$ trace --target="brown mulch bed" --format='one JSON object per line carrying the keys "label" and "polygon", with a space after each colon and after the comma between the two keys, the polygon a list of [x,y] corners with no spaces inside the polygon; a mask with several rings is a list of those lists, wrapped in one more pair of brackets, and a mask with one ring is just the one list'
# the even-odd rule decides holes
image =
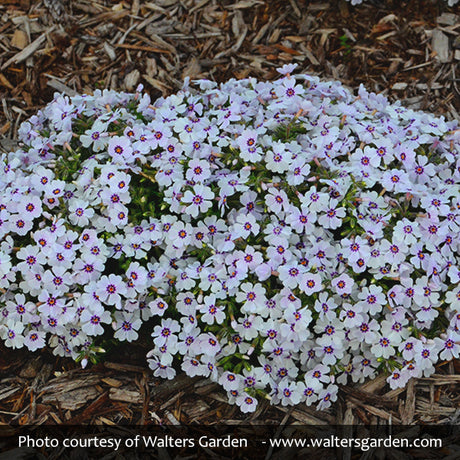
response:
{"label": "brown mulch bed", "polygon": [[[262,79],[277,78],[276,67],[292,62],[299,63],[298,71],[340,80],[352,88],[364,84],[369,90],[381,92],[414,108],[430,111],[450,119],[460,119],[460,9],[447,7],[447,2],[431,0],[371,2],[355,7],[344,1],[266,0],[184,0],[128,1],[2,0],[0,7],[0,144],[6,151],[13,146],[19,124],[51,100],[55,91],[69,94],[93,92],[97,88],[133,91],[140,82],[153,98],[177,92],[186,76],[221,81],[252,76]],[[439,364],[435,376],[412,381],[406,389],[390,391],[383,375],[362,385],[342,387],[337,403],[330,410],[319,412],[307,407],[273,407],[265,400],[253,415],[243,416],[236,407],[226,403],[224,391],[204,380],[181,376],[169,383],[153,379],[145,361],[146,346],[123,345],[108,355],[103,363],[84,369],[71,361],[54,357],[47,350],[31,354],[22,350],[10,351],[0,344],[0,424],[121,424],[258,423],[320,425],[343,424],[402,424],[457,423],[460,418],[460,366],[459,361]]]}

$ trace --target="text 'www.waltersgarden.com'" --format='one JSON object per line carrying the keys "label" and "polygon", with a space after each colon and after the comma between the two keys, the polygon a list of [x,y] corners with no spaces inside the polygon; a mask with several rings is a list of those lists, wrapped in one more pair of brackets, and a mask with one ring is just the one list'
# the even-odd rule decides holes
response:
{"label": "text 'www.waltersgarden.com'", "polygon": [[376,448],[442,448],[442,440],[433,438],[432,439],[420,438],[411,439],[392,437],[391,435],[385,438],[341,438],[337,436],[331,436],[327,438],[279,438],[262,441],[263,444],[267,444],[271,447],[276,448],[357,448],[364,452]]}

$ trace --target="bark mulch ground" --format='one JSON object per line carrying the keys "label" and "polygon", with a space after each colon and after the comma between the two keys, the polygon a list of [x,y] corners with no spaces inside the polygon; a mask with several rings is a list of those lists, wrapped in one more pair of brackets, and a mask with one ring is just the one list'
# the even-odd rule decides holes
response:
{"label": "bark mulch ground", "polygon": [[[67,94],[90,93],[97,88],[133,91],[140,82],[153,98],[177,92],[186,76],[221,81],[252,76],[262,79],[277,78],[276,68],[286,63],[299,63],[298,71],[340,80],[352,88],[364,84],[369,90],[381,92],[411,107],[436,113],[450,119],[460,119],[460,10],[442,1],[370,1],[355,8],[345,1],[265,0],[182,0],[130,1],[2,0],[0,7],[0,144],[5,151],[13,147],[19,124],[51,100],[56,90]],[[250,424],[265,423],[281,425],[295,424],[324,426],[334,424],[450,424],[460,421],[460,361],[440,364],[432,377],[411,381],[406,389],[390,391],[383,375],[362,385],[349,385],[341,389],[338,402],[327,411],[318,412],[308,407],[273,407],[266,401],[261,403],[254,414],[243,416],[236,407],[226,403],[225,395],[217,386],[202,379],[191,379],[182,375],[170,383],[153,379],[144,359],[149,345],[123,345],[114,350],[98,365],[83,370],[76,364],[43,351],[32,354],[21,350],[11,351],[0,344],[0,424],[105,424]]]}

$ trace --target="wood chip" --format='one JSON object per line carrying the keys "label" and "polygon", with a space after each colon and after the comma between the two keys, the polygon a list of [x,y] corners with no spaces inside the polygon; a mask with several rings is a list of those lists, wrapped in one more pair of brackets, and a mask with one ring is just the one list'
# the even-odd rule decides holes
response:
{"label": "wood chip", "polygon": [[0,74],[0,85],[1,85],[9,89],[14,89],[14,87],[5,76],[1,73]]}
{"label": "wood chip", "polygon": [[16,393],[21,390],[21,387],[17,386],[12,386],[14,387],[10,387],[2,389],[0,387],[0,401],[8,398]]}
{"label": "wood chip", "polygon": [[113,61],[117,58],[115,50],[108,42],[105,41],[103,44],[104,49],[111,61]]}
{"label": "wood chip", "polygon": [[121,48],[127,49],[144,51],[156,53],[170,53],[170,51],[168,50],[163,49],[149,46],[138,45],[134,44],[117,44],[116,47]]}
{"label": "wood chip", "polygon": [[434,374],[430,377],[422,378],[418,379],[418,383],[421,384],[425,383],[431,385],[460,385],[460,375],[450,375]]}
{"label": "wood chip", "polygon": [[201,72],[201,67],[200,63],[198,59],[193,57],[194,58],[191,58],[188,64],[184,70],[182,74],[182,78],[184,79],[188,76],[192,79],[198,79]]}
{"label": "wood chip", "polygon": [[128,390],[124,388],[110,388],[109,397],[111,400],[118,401],[135,404],[139,404],[142,403],[142,397],[139,391],[133,390]]}
{"label": "wood chip", "polygon": [[29,360],[21,371],[19,375],[23,378],[32,378],[36,377],[43,363],[41,358],[37,356],[37,358]]}
{"label": "wood chip", "polygon": [[11,127],[11,123],[12,122],[8,121],[0,128],[0,134],[3,136],[8,132]]}
{"label": "wood chip", "polygon": [[264,2],[259,0],[242,0],[244,1],[240,1],[233,5],[228,6],[227,8],[232,9],[246,9],[251,8],[259,4],[264,4]]}
{"label": "wood chip", "polygon": [[105,362],[104,367],[115,370],[115,371],[128,372],[143,373],[147,371],[148,371],[148,369],[143,367],[137,366],[132,365],[123,363]]}
{"label": "wood chip", "polygon": [[106,377],[101,379],[101,382],[105,383],[110,386],[113,387],[118,388],[123,385],[123,381],[122,383],[121,381],[110,377]]}
{"label": "wood chip", "polygon": [[16,29],[11,40],[11,45],[18,49],[23,50],[29,43],[28,37],[25,31],[24,31],[20,29]]}
{"label": "wood chip", "polygon": [[211,0],[202,0],[193,7],[189,10],[189,13],[190,15],[197,10],[199,10],[209,2]]}
{"label": "wood chip", "polygon": [[408,85],[407,83],[403,82],[398,82],[393,84],[392,89],[396,91],[402,91],[406,89]]}
{"label": "wood chip", "polygon": [[414,379],[410,379],[407,385],[406,392],[406,398],[405,403],[400,411],[401,423],[405,425],[409,425],[413,423],[415,412],[415,403],[416,399],[415,392],[415,384]]}
{"label": "wood chip", "polygon": [[[46,33],[43,33],[35,40],[23,49],[23,50],[12,57],[2,65],[1,70],[3,70],[10,66],[12,63],[17,64],[24,61],[35,53],[45,43],[46,39]],[[54,30],[56,26],[53,26],[48,32],[48,33]]]}
{"label": "wood chip", "polygon": [[[177,52],[176,48],[172,45],[164,40],[159,36],[156,34],[150,34],[150,40],[155,43],[153,44],[159,45],[160,49],[168,50],[170,52],[176,54]],[[140,34],[134,33],[133,35],[144,40],[146,40],[145,36],[141,38]]]}
{"label": "wood chip", "polygon": [[145,74],[141,77],[147,82],[154,88],[158,90],[164,95],[166,95],[171,89],[172,88],[161,81],[155,78],[153,78],[146,74]]}
{"label": "wood chip", "polygon": [[167,419],[170,423],[172,425],[176,426],[180,426],[181,424],[177,419],[171,412],[167,411],[165,411],[165,415]]}
{"label": "wood chip", "polygon": [[331,423],[332,417],[327,417],[323,418],[321,412],[316,412],[316,414],[308,412],[303,409],[297,409],[291,410],[284,407],[277,407],[277,409],[283,412],[290,412],[290,414],[298,423],[306,425],[316,425],[320,426],[324,425],[328,425]]}
{"label": "wood chip", "polygon": [[296,0],[289,0],[290,3],[297,17],[301,18],[302,16],[302,14],[298,6],[295,1]]}
{"label": "wood chip", "polygon": [[460,19],[458,15],[452,13],[444,12],[436,19],[437,23],[443,25],[452,26],[458,23]]}
{"label": "wood chip", "polygon": [[125,76],[124,83],[125,88],[128,92],[132,92],[134,90],[138,83],[140,78],[140,73],[138,69],[135,69],[129,73]]}
{"label": "wood chip", "polygon": [[436,59],[441,63],[446,63],[450,61],[449,54],[449,41],[448,36],[439,30],[435,29],[432,34],[432,46],[433,50],[436,54]]}
{"label": "wood chip", "polygon": [[77,410],[84,406],[87,402],[91,401],[97,397],[99,393],[95,386],[87,386],[83,388],[78,388],[71,391],[67,391],[60,393],[55,393],[53,392],[42,396],[41,400],[44,404],[48,404],[53,402],[58,404],[62,409],[72,411]]}
{"label": "wood chip", "polygon": [[47,86],[51,87],[52,88],[61,93],[63,93],[71,97],[77,95],[77,92],[63,83],[55,79],[49,79],[51,80],[47,81]]}

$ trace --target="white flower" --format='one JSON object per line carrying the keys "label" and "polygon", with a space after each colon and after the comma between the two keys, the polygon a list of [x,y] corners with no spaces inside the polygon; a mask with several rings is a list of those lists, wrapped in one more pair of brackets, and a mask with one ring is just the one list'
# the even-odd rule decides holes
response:
{"label": "white flower", "polygon": [[253,313],[260,312],[264,308],[266,300],[267,300],[265,296],[266,290],[260,283],[254,285],[248,282],[240,285],[240,291],[237,292],[236,299],[237,302],[243,303],[242,310],[249,313]]}
{"label": "white flower", "polygon": [[268,208],[276,214],[284,210],[288,209],[288,205],[289,201],[286,193],[282,190],[278,190],[275,188],[273,186],[265,196],[265,201]]}
{"label": "white flower", "polygon": [[171,228],[168,232],[166,239],[176,250],[186,247],[190,242],[192,238],[193,234],[193,229],[191,225],[182,221],[178,221],[173,224]]}
{"label": "white flower", "polygon": [[246,130],[241,133],[237,139],[237,145],[240,150],[240,155],[243,160],[250,162],[256,162],[260,160],[262,156],[262,151],[258,144],[258,138],[259,132],[256,130]]}
{"label": "white flower", "polygon": [[280,73],[280,74],[285,75],[292,73],[298,65],[299,64],[293,63],[295,64],[286,64],[281,67],[275,69]]}
{"label": "white flower", "polygon": [[133,153],[133,149],[131,145],[131,142],[127,137],[113,136],[110,140],[108,146],[108,153],[116,163],[123,164],[129,160]]}
{"label": "white flower", "polygon": [[338,388],[336,385],[330,384],[329,385],[318,393],[318,398],[319,402],[317,406],[318,410],[323,410],[331,406],[332,402],[336,401],[337,400],[337,396]]}
{"label": "white flower", "polygon": [[350,294],[352,291],[354,284],[354,280],[348,275],[344,273],[339,276],[335,278],[332,279],[331,284],[336,293],[340,295],[345,294]]}
{"label": "white flower", "polygon": [[186,172],[186,178],[193,181],[202,182],[209,178],[211,174],[209,163],[203,160],[198,159],[194,159],[189,162],[187,171]]}
{"label": "white flower", "polygon": [[414,350],[414,359],[417,366],[423,373],[426,378],[435,372],[434,364],[438,359],[439,348],[438,350],[439,343],[435,343],[434,341],[428,341],[424,343],[422,341],[418,341],[415,345]]}
{"label": "white flower", "polygon": [[36,351],[36,350],[44,347],[45,345],[45,332],[41,331],[32,330],[25,336],[24,341],[24,345],[31,351]]}
{"label": "white flower", "polygon": [[199,213],[205,213],[212,205],[211,201],[214,197],[214,194],[210,188],[206,186],[201,185],[197,185],[193,188],[193,192],[189,190],[186,191],[182,199],[182,202],[189,205],[185,208],[185,212],[193,217],[197,217]]}
{"label": "white flower", "polygon": [[226,316],[224,310],[223,306],[217,305],[216,296],[212,294],[204,297],[204,302],[200,309],[203,314],[201,320],[210,325],[215,323],[220,324],[223,322]]}
{"label": "white flower", "polygon": [[453,335],[452,333],[452,337],[448,337],[444,339],[437,337],[434,338],[434,343],[435,341],[436,346],[441,352],[439,356],[441,360],[450,360],[459,357],[460,351],[460,345],[454,341]]}
{"label": "white flower", "polygon": [[128,286],[131,287],[140,293],[144,292],[147,285],[147,278],[148,274],[146,269],[138,262],[132,262],[127,270],[126,276],[128,280]]}
{"label": "white flower", "polygon": [[24,326],[21,322],[8,319],[4,325],[0,325],[0,337],[5,341],[5,345],[9,347],[16,348],[21,348],[24,342],[24,336],[21,334],[24,330]]}
{"label": "white flower", "polygon": [[236,399],[236,403],[240,408],[243,413],[248,413],[253,412],[256,410],[258,402],[257,399],[245,393],[240,394]]}
{"label": "white flower", "polygon": [[155,326],[152,336],[154,338],[153,342],[158,346],[161,346],[173,340],[177,341],[177,336],[173,335],[177,332],[179,332],[180,328],[179,324],[176,320],[166,319],[162,319],[161,326]]}
{"label": "white flower", "polygon": [[111,274],[107,276],[103,275],[97,284],[97,288],[96,293],[101,301],[106,303],[110,305],[114,305],[119,309],[121,305],[121,297],[126,291],[126,286],[123,282],[121,277],[115,274]]}
{"label": "white flower", "polygon": [[109,311],[102,311],[101,313],[97,313],[93,312],[89,309],[84,309],[80,317],[82,324],[82,331],[89,335],[100,335],[104,333],[104,329],[102,324],[111,324],[111,317]]}
{"label": "white flower", "polygon": [[333,198],[329,203],[325,209],[325,214],[321,214],[318,219],[318,223],[324,227],[331,229],[335,229],[339,227],[342,222],[342,218],[346,215],[344,207],[337,207],[339,201]]}
{"label": "white flower", "polygon": [[202,333],[197,339],[193,346],[192,346],[194,350],[200,352],[198,353],[203,353],[209,356],[216,356],[220,352],[221,348],[219,341],[214,334],[210,333]]}
{"label": "white flower", "polygon": [[42,205],[41,201],[39,197],[35,195],[28,194],[22,196],[20,201],[17,204],[16,211],[23,216],[24,220],[31,220],[36,218],[40,216],[42,212]]}
{"label": "white flower", "polygon": [[43,281],[47,286],[50,292],[56,295],[61,295],[68,291],[69,286],[72,282],[71,274],[67,272],[65,268],[61,266],[57,266],[50,270],[46,270],[43,274]]}
{"label": "white flower", "polygon": [[405,387],[410,377],[409,374],[402,371],[398,369],[395,369],[389,376],[386,380],[389,384],[391,389],[401,388]]}
{"label": "white flower", "polygon": [[292,261],[278,267],[279,278],[282,282],[284,286],[294,289],[299,283],[303,282],[303,277],[302,275],[305,271],[303,267],[296,262]]}
{"label": "white flower", "polygon": [[158,298],[153,301],[149,303],[149,307],[153,315],[157,315],[162,316],[166,311],[168,307],[168,305],[162,298]]}
{"label": "white flower", "polygon": [[138,337],[137,331],[140,327],[142,322],[137,313],[121,312],[116,311],[115,314],[115,321],[113,327],[115,331],[114,337],[120,340],[125,340],[129,342],[136,340]]}
{"label": "white flower", "polygon": [[382,357],[387,359],[394,354],[394,349],[392,343],[388,337],[384,337],[379,334],[377,338],[379,340],[371,346],[371,350],[372,354],[376,357]]}
{"label": "white flower", "polygon": [[320,292],[323,288],[321,276],[317,273],[312,273],[308,272],[303,274],[301,280],[299,284],[300,289],[307,295],[311,295],[316,292]]}
{"label": "white flower", "polygon": [[108,123],[97,119],[89,130],[85,131],[85,134],[80,136],[80,140],[83,146],[84,147],[88,147],[91,145],[94,152],[98,152],[104,148],[108,141],[107,133],[105,133]]}
{"label": "white flower", "polygon": [[236,217],[236,221],[234,225],[233,231],[236,237],[240,237],[246,239],[252,234],[257,235],[261,226],[256,222],[255,216],[250,214],[240,214]]}
{"label": "white flower", "polygon": [[281,397],[281,404],[284,406],[291,405],[295,405],[299,404],[302,398],[303,394],[303,386],[296,382],[289,382],[289,379],[285,378],[280,381],[277,389],[279,397]]}

